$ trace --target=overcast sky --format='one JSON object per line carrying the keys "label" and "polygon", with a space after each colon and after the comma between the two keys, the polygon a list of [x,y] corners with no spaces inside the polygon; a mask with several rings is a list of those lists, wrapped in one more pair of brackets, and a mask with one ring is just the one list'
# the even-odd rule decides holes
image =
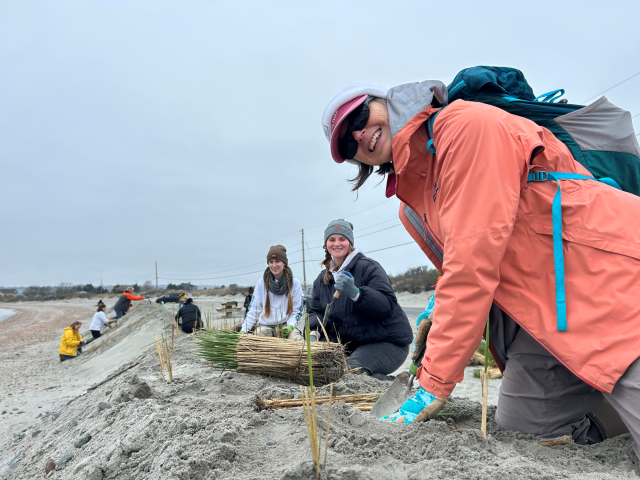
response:
{"label": "overcast sky", "polygon": [[[0,286],[48,285],[63,282],[105,284],[155,281],[154,262],[158,262],[160,283],[190,281],[196,284],[255,284],[266,265],[266,251],[274,242],[286,245],[294,273],[302,279],[300,228],[304,228],[309,242],[307,281],[318,275],[324,225],[334,218],[346,218],[354,223],[356,244],[367,252],[412,241],[397,220],[398,199],[384,200],[384,186],[372,181],[356,197],[346,181],[355,167],[333,163],[319,121],[326,102],[346,83],[368,80],[389,86],[435,78],[448,84],[460,69],[481,64],[519,67],[537,94],[564,87],[571,103],[580,103],[640,71],[640,2],[563,1],[545,2],[366,2],[108,1],[0,1],[0,18]],[[429,262],[416,244],[370,253],[392,275]],[[606,93],[610,100],[635,114],[640,113],[639,76]]]}

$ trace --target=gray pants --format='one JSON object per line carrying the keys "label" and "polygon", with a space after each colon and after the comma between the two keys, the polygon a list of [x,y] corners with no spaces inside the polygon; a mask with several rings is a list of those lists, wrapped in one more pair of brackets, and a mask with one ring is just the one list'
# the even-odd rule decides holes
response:
{"label": "gray pants", "polygon": [[[495,418],[499,428],[550,438],[568,435],[578,444],[593,444],[612,436],[612,432],[624,433],[624,424],[634,437],[636,454],[640,459],[640,359],[635,361],[620,379],[610,395],[606,395],[582,381],[572,373],[524,330],[520,329],[507,352],[507,359]],[[609,408],[609,415],[613,414],[613,420],[602,424],[596,412],[606,412]],[[625,423],[616,426],[620,419]]]}

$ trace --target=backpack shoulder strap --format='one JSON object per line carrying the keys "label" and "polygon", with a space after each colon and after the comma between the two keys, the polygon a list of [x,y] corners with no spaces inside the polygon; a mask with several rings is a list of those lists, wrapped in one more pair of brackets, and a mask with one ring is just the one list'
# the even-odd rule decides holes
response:
{"label": "backpack shoulder strap", "polygon": [[429,117],[425,123],[425,127],[428,139],[427,145],[427,150],[431,153],[436,153],[436,149],[433,142],[433,126],[436,118],[439,114],[446,107],[443,107]]}

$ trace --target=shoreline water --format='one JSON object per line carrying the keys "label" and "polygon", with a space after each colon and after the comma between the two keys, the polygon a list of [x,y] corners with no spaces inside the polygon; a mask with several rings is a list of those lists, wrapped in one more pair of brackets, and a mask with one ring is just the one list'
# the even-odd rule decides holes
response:
{"label": "shoreline water", "polygon": [[2,322],[10,318],[16,314],[17,313],[13,310],[5,309],[0,309],[0,322]]}

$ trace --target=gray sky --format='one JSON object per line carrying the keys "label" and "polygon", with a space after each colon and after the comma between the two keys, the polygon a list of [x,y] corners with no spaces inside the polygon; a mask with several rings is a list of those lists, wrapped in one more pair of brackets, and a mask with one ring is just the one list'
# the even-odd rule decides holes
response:
{"label": "gray sky", "polygon": [[[366,252],[411,241],[397,219],[398,199],[384,199],[384,186],[371,181],[356,199],[345,180],[354,174],[354,167],[333,164],[319,122],[325,104],[341,86],[359,80],[391,85],[437,78],[448,84],[461,68],[482,64],[512,66],[522,70],[537,94],[564,87],[571,103],[582,102],[640,71],[639,2],[456,2],[454,9],[432,2],[281,2],[157,1],[66,2],[3,0],[0,4],[0,225],[0,286],[75,283],[141,283],[154,278],[154,261],[158,260],[160,283],[190,281],[196,284],[255,284],[260,274],[230,276],[264,269],[269,244],[284,243],[295,274],[302,278],[299,229],[305,228],[312,261],[322,259],[322,232],[327,221],[342,217],[354,222],[356,244]],[[391,274],[430,262],[415,244],[370,254]],[[605,94],[610,100],[636,114],[640,112],[640,75]],[[320,272],[316,262],[307,263],[308,282]]]}

